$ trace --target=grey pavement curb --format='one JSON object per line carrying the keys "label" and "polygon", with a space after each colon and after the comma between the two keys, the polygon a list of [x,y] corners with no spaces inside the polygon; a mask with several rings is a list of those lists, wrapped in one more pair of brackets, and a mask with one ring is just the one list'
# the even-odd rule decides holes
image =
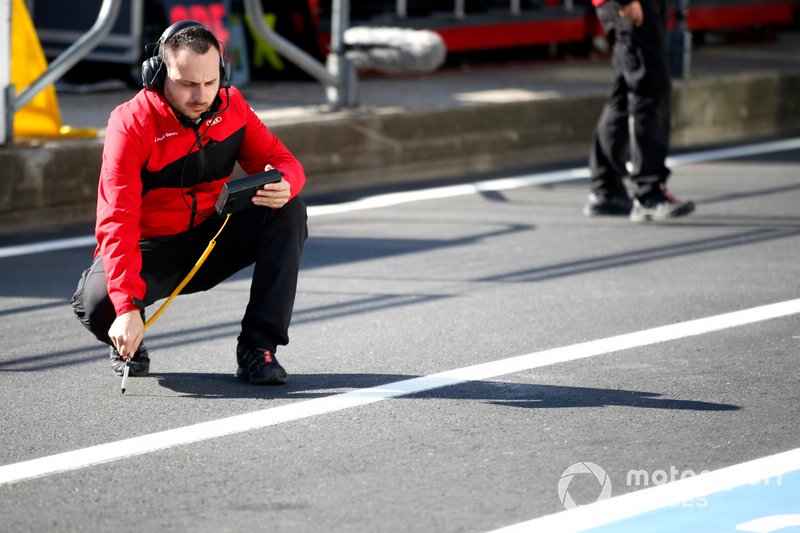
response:
{"label": "grey pavement curb", "polygon": [[[433,178],[452,178],[478,172],[495,172],[524,167],[586,158],[593,129],[604,101],[604,93],[556,98],[429,110],[353,111],[331,119],[273,126],[273,130],[304,164],[308,177],[305,195],[356,190],[360,188],[421,182]],[[800,71],[758,74],[739,74],[674,82],[672,147],[681,148],[757,139],[800,131]],[[62,140],[0,149],[0,226],[4,232],[92,220],[102,148],[102,140]]]}

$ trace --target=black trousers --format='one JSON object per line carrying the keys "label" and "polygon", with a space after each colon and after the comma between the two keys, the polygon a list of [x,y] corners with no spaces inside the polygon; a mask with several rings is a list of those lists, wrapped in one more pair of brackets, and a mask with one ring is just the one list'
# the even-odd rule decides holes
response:
{"label": "black trousers", "polygon": [[615,0],[609,0],[597,8],[597,13],[613,47],[612,64],[614,75],[611,89],[595,130],[589,161],[592,191],[600,196],[627,195],[623,180],[628,173],[625,167],[626,157],[628,150],[633,169],[629,176],[636,186],[635,196],[642,198],[657,191],[668,179],[670,171],[664,163],[669,149],[671,80],[666,47],[666,0],[640,0],[643,9],[644,21],[642,27],[635,27],[630,20],[621,18],[618,13],[620,6]]}
{"label": "black trousers", "polygon": [[[217,245],[181,294],[208,290],[242,269],[255,264],[250,291],[250,298],[243,317],[238,341],[243,344],[273,350],[289,342],[288,333],[295,298],[301,253],[308,234],[306,206],[300,198],[296,197],[278,211],[257,206],[234,214],[216,241]],[[222,224],[223,218],[213,218],[184,233],[139,241],[143,260],[141,276],[147,286],[143,303],[147,306],[170,295],[192,268]],[[108,295],[103,264],[98,256],[80,278],[72,303],[76,316],[100,341],[110,345],[108,331],[116,317],[116,313]]]}

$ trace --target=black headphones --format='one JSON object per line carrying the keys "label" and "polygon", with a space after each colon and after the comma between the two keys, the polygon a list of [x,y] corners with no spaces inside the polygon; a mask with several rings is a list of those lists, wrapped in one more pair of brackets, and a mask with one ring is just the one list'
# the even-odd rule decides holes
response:
{"label": "black headphones", "polygon": [[[166,29],[159,39],[152,52],[152,56],[144,61],[142,65],[142,83],[144,88],[149,90],[162,91],[167,73],[160,55],[161,48],[167,40],[183,29],[191,27],[200,27],[204,28],[214,35],[204,24],[193,20],[184,20],[175,23]],[[230,63],[226,60],[222,51],[222,47],[221,42],[217,41],[220,54],[220,89],[228,89],[231,85],[231,70]]]}

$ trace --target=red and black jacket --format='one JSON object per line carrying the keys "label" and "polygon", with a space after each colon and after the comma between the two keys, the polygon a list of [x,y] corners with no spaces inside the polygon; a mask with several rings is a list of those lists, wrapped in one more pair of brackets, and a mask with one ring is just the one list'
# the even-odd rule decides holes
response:
{"label": "red and black jacket", "polygon": [[220,93],[219,109],[224,110],[196,125],[177,115],[159,92],[144,90],[112,112],[107,126],[98,191],[96,234],[98,244],[94,256],[101,255],[106,274],[109,295],[118,315],[140,308],[146,286],[140,275],[142,263],[139,239],[183,233],[215,213],[214,205],[224,183],[229,179],[237,161],[247,174],[261,172],[268,163],[280,171],[291,186],[291,197],[297,196],[305,183],[305,175],[301,165],[277,137],[272,134],[256,115],[235,87]]}

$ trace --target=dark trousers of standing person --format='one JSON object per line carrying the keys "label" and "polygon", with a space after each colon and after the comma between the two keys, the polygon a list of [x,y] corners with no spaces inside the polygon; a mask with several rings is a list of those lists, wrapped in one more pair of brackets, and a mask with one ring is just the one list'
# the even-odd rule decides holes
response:
{"label": "dark trousers of standing person", "polygon": [[628,198],[622,178],[628,174],[625,165],[629,149],[632,168],[630,176],[635,185],[634,197],[644,199],[659,194],[671,173],[664,163],[669,149],[671,80],[666,49],[666,2],[662,0],[640,0],[644,15],[643,26],[635,27],[632,22],[619,16],[620,5],[615,1],[609,0],[597,8],[597,14],[613,47],[612,62],[614,76],[611,90],[595,130],[590,157],[591,191],[600,198]]}
{"label": "dark trousers of standing person", "polygon": [[[278,211],[258,206],[234,214],[216,241],[216,246],[182,293],[191,293],[208,290],[239,271],[254,264],[249,301],[242,320],[239,344],[269,349],[274,353],[277,346],[289,343],[288,331],[295,299],[301,252],[307,236],[307,214],[304,202],[297,196]],[[140,240],[142,263],[141,276],[146,285],[146,293],[142,303],[146,306],[169,296],[194,266],[222,224],[223,219],[214,217],[179,235]],[[82,275],[72,302],[77,318],[101,341],[110,345],[108,331],[117,315],[107,292],[106,275],[99,255]]]}

